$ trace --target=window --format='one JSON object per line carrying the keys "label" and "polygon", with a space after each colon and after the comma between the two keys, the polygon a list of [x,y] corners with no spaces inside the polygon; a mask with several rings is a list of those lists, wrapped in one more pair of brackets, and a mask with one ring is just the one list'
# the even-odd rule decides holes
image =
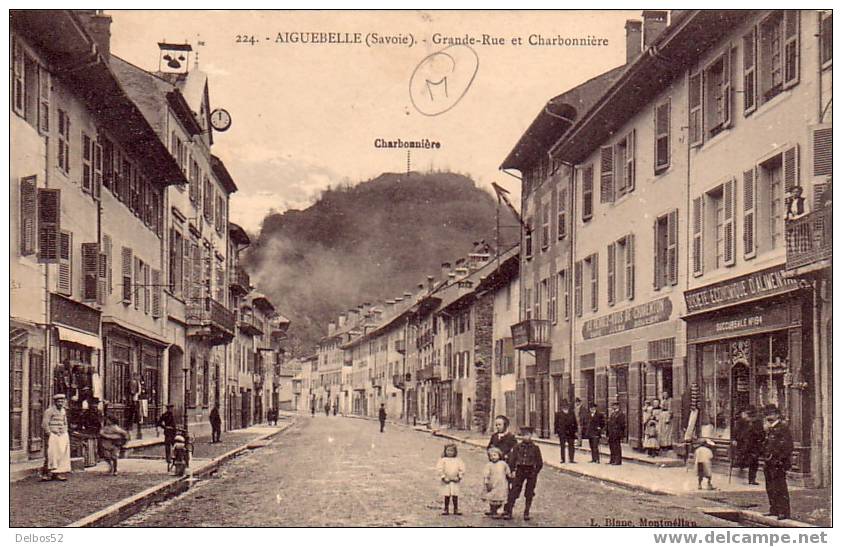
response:
{"label": "window", "polygon": [[557,229],[557,235],[558,239],[564,239],[567,234],[567,222],[566,218],[567,208],[567,188],[559,189],[558,198]]}
{"label": "window", "polygon": [[759,25],[759,39],[760,97],[761,102],[768,101],[783,90],[793,86],[798,83],[800,67],[799,24],[800,15],[798,10],[780,10],[774,12]]}
{"label": "window", "polygon": [[82,189],[87,192],[92,192],[93,180],[93,145],[89,136],[82,132]]}
{"label": "window", "polygon": [[659,217],[655,220],[653,232],[654,236],[654,278],[653,285],[656,290],[669,285],[678,285],[678,210],[673,210],[667,214]]}
{"label": "window", "polygon": [[526,259],[531,259],[533,255],[533,244],[532,223],[530,218],[525,221],[524,232],[524,245],[525,251],[524,255]]}
{"label": "window", "polygon": [[670,113],[671,104],[669,98],[665,101],[655,106],[654,117],[655,138],[654,147],[654,166],[655,174],[660,174],[670,167]]}
{"label": "window", "polygon": [[593,165],[588,165],[583,169],[582,176],[582,220],[587,221],[591,219],[593,215]]}
{"label": "window", "polygon": [[697,146],[703,144],[702,94],[702,73],[697,73],[690,76],[688,80],[689,131],[689,142],[691,146]]}
{"label": "window", "polygon": [[542,249],[545,250],[549,247],[550,233],[550,204],[551,203],[547,202],[542,205],[542,220],[541,243]]}
{"label": "window", "polygon": [[615,200],[614,189],[614,146],[605,146],[600,148],[600,165],[601,169],[600,180],[600,203],[611,203]]}
{"label": "window", "polygon": [[[799,184],[799,150],[797,146],[793,146],[765,161],[758,166],[755,177],[755,201],[752,219],[755,225],[755,239],[754,244],[760,252],[771,250],[783,244],[785,202],[784,195]],[[745,218],[747,212],[753,212],[744,206],[744,226],[747,222]],[[747,177],[748,173],[744,173],[744,192],[746,192]],[[746,246],[745,251],[750,249]]]}
{"label": "window", "polygon": [[570,293],[568,281],[567,270],[563,270],[558,273],[558,284],[561,290],[562,295],[561,299],[562,315],[565,321],[569,320],[570,305]]}
{"label": "window", "polygon": [[[729,180],[716,188],[706,193],[704,197],[704,205],[700,211],[704,216],[704,220],[699,228],[704,232],[703,240],[711,242],[710,246],[705,243],[702,247],[702,262],[712,264],[714,269],[734,265],[736,249],[735,224],[735,214],[736,198],[735,194],[736,180]],[[694,273],[701,273],[701,269],[697,271],[694,257]],[[695,252],[695,232],[694,234],[694,256]],[[696,207],[694,203],[694,215]]]}
{"label": "window", "polygon": [[549,294],[548,303],[548,318],[553,324],[557,324],[558,318],[557,304],[558,286],[557,281],[553,279],[543,280],[543,284],[547,285]]}
{"label": "window", "polygon": [[181,232],[172,227],[170,230],[169,253],[169,278],[168,283],[170,291],[177,296],[182,297],[182,291],[184,252],[184,241]]}
{"label": "window", "polygon": [[92,148],[93,158],[93,170],[92,191],[94,199],[100,200],[101,196],[101,192],[103,176],[103,153],[102,146],[97,142],[93,142]]}
{"label": "window", "polygon": [[540,282],[536,281],[534,285],[534,296],[533,317],[536,319],[542,319],[542,304],[545,296],[546,295],[542,294]]}
{"label": "window", "polygon": [[212,183],[206,175],[204,178],[204,193],[203,208],[205,220],[212,224],[213,221],[214,195]]}
{"label": "window", "polygon": [[82,301],[95,302],[100,301],[100,258],[99,245],[95,242],[91,243],[81,243],[82,269]]}
{"label": "window", "polygon": [[756,109],[757,99],[757,50],[756,29],[753,28],[743,36],[743,107],[744,115],[748,116]]}
{"label": "window", "polygon": [[216,199],[217,203],[215,212],[216,214],[216,219],[215,223],[217,232],[221,235],[224,231],[226,216],[226,206],[225,197],[222,195],[218,195]]}
{"label": "window", "polygon": [[191,160],[189,166],[189,195],[191,202],[198,203],[200,199],[200,194],[201,190],[199,186],[200,184],[200,173],[198,165],[195,160]]}
{"label": "window", "polygon": [[59,169],[66,174],[70,174],[70,127],[71,123],[67,114],[64,110],[58,109],[58,140],[57,144],[58,164]]}
{"label": "window", "polygon": [[35,254],[36,239],[37,201],[37,176],[31,176],[22,178],[20,184],[20,254],[24,256]]}
{"label": "window", "polygon": [[820,14],[820,34],[819,38],[820,42],[820,59],[823,67],[827,66],[832,60],[832,12],[827,11]]}
{"label": "window", "polygon": [[56,291],[60,294],[67,296],[72,296],[72,259],[73,255],[72,238],[72,232],[62,230],[59,234],[59,244],[58,248],[59,252],[58,260],[57,287]]}
{"label": "window", "polygon": [[133,279],[132,275],[133,257],[133,252],[131,248],[126,247],[122,247],[121,252],[121,268],[122,290],[122,302],[125,304],[131,304],[132,300],[132,289]]}
{"label": "window", "polygon": [[13,39],[12,46],[12,110],[23,118],[33,127],[44,133],[49,130],[49,100],[50,84],[49,73],[39,66],[35,60],[27,54],[21,43]]}
{"label": "window", "polygon": [[526,320],[532,319],[532,315],[533,311],[532,306],[532,288],[525,288],[524,291],[524,316]]}
{"label": "window", "polygon": [[[107,294],[113,294],[112,269],[112,262],[113,258],[112,249],[112,240],[109,234],[103,234],[102,239],[102,251],[105,258],[104,266],[106,271],[105,280],[105,286],[107,289]],[[106,290],[104,288],[103,293],[105,294]]]}
{"label": "window", "polygon": [[37,191],[37,199],[38,261],[44,263],[56,263],[59,259],[60,219],[60,189],[39,189]]}
{"label": "window", "polygon": [[221,303],[225,302],[226,287],[225,286],[225,272],[223,264],[224,264],[222,257],[218,256],[216,258],[216,300]]}
{"label": "window", "polygon": [[704,111],[705,116],[704,125],[707,132],[706,138],[711,138],[730,125],[731,113],[731,55],[730,50],[726,50],[721,56],[708,66],[704,72]]}
{"label": "window", "polygon": [[581,260],[574,263],[574,297],[575,313],[577,317],[581,317],[583,314],[583,265]]}
{"label": "window", "polygon": [[617,197],[621,196],[634,190],[635,182],[635,130],[631,130],[625,137],[615,144],[614,155],[615,162],[614,173],[615,180],[617,184]]}
{"label": "window", "polygon": [[24,115],[25,95],[25,76],[24,61],[25,55],[22,47],[17,40],[12,40],[12,75],[13,73],[12,93],[13,97],[12,102],[14,112],[22,116]]}
{"label": "window", "polygon": [[590,276],[590,307],[591,311],[598,311],[598,254],[594,253],[587,258],[585,260],[589,270]]}

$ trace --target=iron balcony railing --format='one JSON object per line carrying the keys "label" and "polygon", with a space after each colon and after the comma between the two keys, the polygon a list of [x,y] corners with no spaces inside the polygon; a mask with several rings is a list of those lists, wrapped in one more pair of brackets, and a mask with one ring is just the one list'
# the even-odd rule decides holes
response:
{"label": "iron balcony railing", "polygon": [[238,264],[233,270],[230,284],[232,289],[243,295],[247,294],[251,290],[250,277],[243,267]]}
{"label": "iron balcony railing", "polygon": [[404,339],[399,339],[401,340],[395,340],[395,351],[398,353],[404,354],[406,351],[406,344]]}
{"label": "iron balcony railing", "polygon": [[209,327],[220,330],[229,335],[233,335],[235,330],[235,313],[229,310],[221,303],[211,297],[202,297],[189,300],[186,312],[186,318],[188,325],[193,326]]}
{"label": "iron balcony railing", "polygon": [[832,260],[832,209],[829,205],[805,215],[797,219],[786,221],[786,241],[787,245],[786,264],[786,270],[793,270],[813,265],[824,267],[830,264],[823,264]]}
{"label": "iron balcony railing", "polygon": [[511,326],[512,335],[514,348],[520,350],[531,350],[551,347],[550,332],[550,324],[549,320],[534,319],[529,319]]}

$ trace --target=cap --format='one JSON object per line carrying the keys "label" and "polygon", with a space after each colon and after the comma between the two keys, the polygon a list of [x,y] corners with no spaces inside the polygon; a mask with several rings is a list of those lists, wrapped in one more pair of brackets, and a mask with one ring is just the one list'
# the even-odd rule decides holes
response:
{"label": "cap", "polygon": [[53,400],[57,400],[61,399],[62,400],[66,399],[66,395],[62,393],[56,393],[58,394],[54,394],[52,398]]}

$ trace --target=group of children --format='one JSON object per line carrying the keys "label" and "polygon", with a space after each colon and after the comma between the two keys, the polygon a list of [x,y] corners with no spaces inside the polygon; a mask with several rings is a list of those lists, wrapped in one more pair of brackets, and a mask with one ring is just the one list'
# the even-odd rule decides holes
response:
{"label": "group of children", "polygon": [[[533,429],[529,427],[521,427],[521,440],[505,455],[500,448],[493,446],[487,449],[488,462],[483,471],[483,486],[482,497],[489,505],[489,509],[484,515],[511,520],[514,504],[525,485],[525,501],[524,520],[530,520],[530,512],[538,474],[544,465],[539,447],[532,440]],[[442,515],[451,515],[450,507],[452,502],[453,509],[452,514],[461,515],[458,503],[460,492],[460,485],[465,473],[465,464],[458,456],[457,446],[453,443],[449,443],[444,447],[444,451],[436,467],[437,473],[440,479],[440,493],[444,498],[444,507]],[[503,514],[497,514],[502,506]]]}

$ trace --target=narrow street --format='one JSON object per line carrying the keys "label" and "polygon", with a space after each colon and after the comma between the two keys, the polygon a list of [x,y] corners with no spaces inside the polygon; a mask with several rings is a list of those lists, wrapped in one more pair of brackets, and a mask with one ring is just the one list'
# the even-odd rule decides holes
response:
{"label": "narrow street", "polygon": [[211,526],[215,527],[250,526],[590,526],[591,519],[604,526],[606,517],[638,524],[639,519],[684,519],[699,526],[724,526],[731,523],[705,515],[695,508],[700,500],[642,494],[562,474],[546,466],[539,478],[531,522],[522,521],[522,498],[516,506],[514,521],[496,521],[482,514],[488,508],[480,498],[482,469],[486,461],[483,450],[458,444],[459,454],[468,468],[459,504],[464,516],[442,516],[434,468],[446,440],[391,424],[382,435],[376,422],[345,417],[305,417],[266,447],[240,457],[224,466],[214,478],[200,482],[185,494],[124,521],[123,526]]}

